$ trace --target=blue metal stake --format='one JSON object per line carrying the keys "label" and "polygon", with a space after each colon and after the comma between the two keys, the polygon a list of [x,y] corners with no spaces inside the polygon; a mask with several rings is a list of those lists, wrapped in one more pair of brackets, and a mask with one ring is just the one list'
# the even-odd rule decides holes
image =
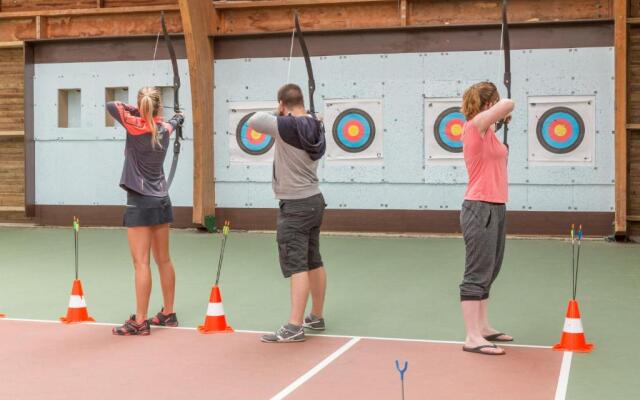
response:
{"label": "blue metal stake", "polygon": [[400,364],[398,360],[395,361],[396,368],[400,374],[402,395],[402,400],[406,399],[405,398],[404,379],[404,375],[407,370],[408,366],[408,361],[405,361],[404,366],[403,368],[400,368]]}

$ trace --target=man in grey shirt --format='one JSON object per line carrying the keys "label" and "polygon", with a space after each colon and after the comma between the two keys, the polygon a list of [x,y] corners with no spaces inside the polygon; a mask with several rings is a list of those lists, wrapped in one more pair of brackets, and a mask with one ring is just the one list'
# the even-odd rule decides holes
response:
{"label": "man in grey shirt", "polygon": [[[264,335],[261,340],[268,343],[297,342],[305,340],[304,328],[316,330],[324,330],[323,310],[326,287],[326,275],[319,249],[319,237],[323,214],[326,205],[318,184],[317,172],[318,162],[323,155],[326,147],[324,135],[324,127],[320,121],[305,111],[303,95],[299,85],[289,84],[282,87],[278,92],[278,110],[274,113],[258,112],[249,119],[248,124],[257,131],[272,136],[275,141],[275,152],[273,170],[273,188],[276,198],[280,200],[277,225],[277,239],[280,263],[283,275],[291,280],[291,313],[288,323],[282,326],[272,334]],[[303,316],[310,293],[312,300],[312,309],[308,316]]]}

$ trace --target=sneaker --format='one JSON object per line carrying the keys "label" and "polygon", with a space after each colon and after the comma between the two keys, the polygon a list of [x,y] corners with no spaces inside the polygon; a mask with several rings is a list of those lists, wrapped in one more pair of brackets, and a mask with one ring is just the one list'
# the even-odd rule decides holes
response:
{"label": "sneaker", "polygon": [[145,336],[150,335],[150,325],[148,320],[146,320],[140,324],[136,323],[134,313],[123,325],[119,327],[114,327],[111,332],[115,335],[125,336],[136,335]]}
{"label": "sneaker", "polygon": [[176,313],[166,314],[162,313],[164,309],[161,309],[161,311],[157,313],[154,317],[150,318],[149,321],[150,325],[162,326],[173,327],[178,327],[178,322],[177,318]]}
{"label": "sneaker", "polygon": [[310,314],[304,318],[303,327],[309,329],[314,330],[321,331],[325,330],[325,323],[324,318],[319,318],[311,314]]}
{"label": "sneaker", "polygon": [[271,334],[267,334],[261,337],[261,341],[267,343],[278,343],[301,342],[306,340],[304,330],[302,326],[296,327],[290,324],[288,324],[280,327],[275,333]]}

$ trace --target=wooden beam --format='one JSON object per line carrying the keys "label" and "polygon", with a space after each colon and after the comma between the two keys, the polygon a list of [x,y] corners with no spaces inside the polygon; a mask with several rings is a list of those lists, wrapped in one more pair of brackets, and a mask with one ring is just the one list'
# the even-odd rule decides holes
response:
{"label": "wooden beam", "polygon": [[36,27],[36,39],[42,39],[43,37],[42,33],[43,27],[43,17],[42,17],[38,15],[38,16],[35,17]]}
{"label": "wooden beam", "polygon": [[192,110],[191,121],[193,129],[193,149],[194,153],[193,176],[193,206],[192,223],[204,226],[205,217],[215,213],[214,175],[213,108],[213,47],[208,35],[210,29],[209,24],[215,17],[215,11],[210,0],[179,0],[184,34],[189,66],[191,88]]}
{"label": "wooden beam", "polygon": [[628,13],[628,0],[614,0],[614,14],[615,18],[614,27],[615,65],[615,234],[620,235],[626,235],[627,231],[627,116],[628,54],[628,27],[627,23]]}
{"label": "wooden beam", "polygon": [[24,136],[24,131],[0,131],[0,137],[17,137]]}
{"label": "wooden beam", "polygon": [[632,130],[640,130],[640,123],[628,123],[627,125],[626,123],[626,128]]}
{"label": "wooden beam", "polygon": [[0,13],[0,19],[11,19],[42,16],[45,17],[61,17],[80,16],[103,15],[123,14],[150,13],[159,13],[162,11],[178,11],[180,10],[179,6],[173,5],[163,5],[159,6],[129,7],[115,7],[99,8],[77,9],[49,10],[18,12],[8,12]]}
{"label": "wooden beam", "polygon": [[408,14],[407,0],[400,0],[399,2],[400,24],[403,27],[407,26],[408,17],[407,12]]}
{"label": "wooden beam", "polygon": [[10,42],[0,42],[0,48],[20,48],[24,46],[24,42],[22,41],[12,41]]}
{"label": "wooden beam", "polygon": [[236,9],[257,8],[280,7],[312,6],[335,5],[365,4],[386,3],[397,3],[398,0],[281,0],[243,1],[228,1],[213,1],[213,4],[216,9]]}

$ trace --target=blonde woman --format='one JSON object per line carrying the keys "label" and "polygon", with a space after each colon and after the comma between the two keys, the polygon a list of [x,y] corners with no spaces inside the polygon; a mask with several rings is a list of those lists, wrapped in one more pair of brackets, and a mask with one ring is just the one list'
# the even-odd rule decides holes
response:
{"label": "blonde woman", "polygon": [[[176,114],[166,123],[160,115],[161,103],[160,91],[156,88],[144,87],[138,92],[137,106],[129,105],[119,102],[111,102],[107,104],[107,111],[126,129],[125,161],[119,186],[127,192],[127,204],[123,222],[127,229],[129,245],[135,271],[136,311],[122,326],[113,328],[113,335],[150,335],[150,325],[177,326],[178,322],[174,312],[175,274],[169,251],[169,225],[173,220],[172,207],[168,192],[163,166],[171,135],[178,126],[183,124],[184,118],[182,114]],[[151,289],[150,253],[152,253],[159,271],[164,303],[162,310],[151,319],[147,319],[148,308]]]}
{"label": "blonde woman", "polygon": [[505,351],[491,342],[504,342],[513,341],[512,337],[493,329],[488,320],[488,304],[491,287],[499,273],[504,255],[506,232],[506,203],[508,199],[507,163],[509,150],[496,136],[493,127],[499,120],[508,120],[515,103],[509,99],[500,100],[496,86],[490,82],[482,82],[469,87],[463,95],[462,111],[467,121],[464,127],[463,138],[463,153],[468,176],[468,184],[461,210],[460,220],[466,248],[465,270],[460,289],[461,306],[466,329],[466,339],[463,347],[464,351],[488,355],[504,355]]}

